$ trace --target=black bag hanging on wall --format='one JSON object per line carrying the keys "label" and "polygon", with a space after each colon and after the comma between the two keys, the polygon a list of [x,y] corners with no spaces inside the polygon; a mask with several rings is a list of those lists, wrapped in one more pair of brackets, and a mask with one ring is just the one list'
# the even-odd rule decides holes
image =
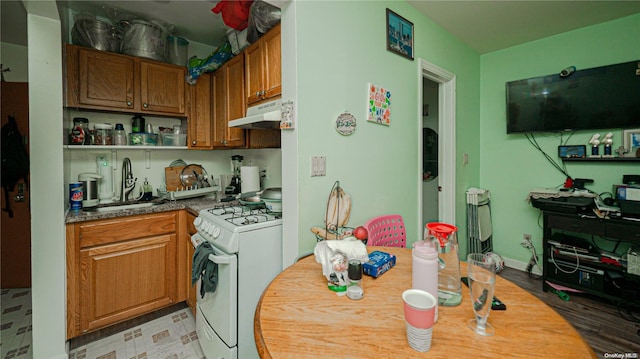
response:
{"label": "black bag hanging on wall", "polygon": [[10,207],[10,201],[9,192],[12,192],[20,179],[24,179],[24,183],[28,185],[29,165],[29,156],[27,151],[23,142],[23,138],[19,131],[15,118],[9,115],[8,123],[1,127],[1,184],[3,188],[5,197],[5,206],[4,211],[8,212],[9,218],[13,218],[13,212]]}

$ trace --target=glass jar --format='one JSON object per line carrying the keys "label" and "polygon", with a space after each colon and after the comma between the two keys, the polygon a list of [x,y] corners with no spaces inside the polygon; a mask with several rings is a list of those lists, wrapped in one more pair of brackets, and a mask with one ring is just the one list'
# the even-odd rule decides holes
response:
{"label": "glass jar", "polygon": [[71,129],[69,136],[69,145],[80,145],[89,144],[89,140],[88,131],[89,133],[88,124],[88,118],[79,118],[77,117],[73,119],[73,126]]}
{"label": "glass jar", "polygon": [[96,145],[113,145],[113,126],[109,123],[105,123],[103,124],[94,124],[94,128],[96,132],[94,143]]}
{"label": "glass jar", "polygon": [[438,299],[439,305],[446,306],[456,306],[460,304],[462,299],[461,290],[461,282],[460,267],[459,250],[457,238],[457,227],[449,224],[437,222],[427,224],[424,236],[425,240],[434,244],[438,251],[439,270],[438,273]]}

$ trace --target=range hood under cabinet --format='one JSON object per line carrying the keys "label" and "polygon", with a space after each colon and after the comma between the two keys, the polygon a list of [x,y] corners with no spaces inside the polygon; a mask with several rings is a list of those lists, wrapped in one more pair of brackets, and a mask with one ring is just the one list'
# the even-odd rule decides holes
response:
{"label": "range hood under cabinet", "polygon": [[281,106],[282,100],[278,98],[277,100],[271,101],[247,108],[247,113],[246,117],[229,121],[228,126],[246,129],[280,129],[281,113]]}

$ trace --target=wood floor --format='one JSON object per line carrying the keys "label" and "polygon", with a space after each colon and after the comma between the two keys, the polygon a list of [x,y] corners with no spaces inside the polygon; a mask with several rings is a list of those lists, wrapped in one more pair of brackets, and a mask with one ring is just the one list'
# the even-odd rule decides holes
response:
{"label": "wood floor", "polygon": [[[635,308],[635,312],[631,312],[625,308],[619,308],[607,301],[594,296],[581,293],[569,293],[570,301],[564,301],[555,294],[550,292],[543,292],[541,279],[533,279],[525,272],[510,268],[506,268],[499,274],[528,291],[554,309],[576,328],[590,345],[599,358],[619,358],[609,354],[617,353],[622,354],[621,358],[640,358],[640,308]],[[557,345],[562,345],[560,337]],[[549,357],[554,357],[552,352]]]}

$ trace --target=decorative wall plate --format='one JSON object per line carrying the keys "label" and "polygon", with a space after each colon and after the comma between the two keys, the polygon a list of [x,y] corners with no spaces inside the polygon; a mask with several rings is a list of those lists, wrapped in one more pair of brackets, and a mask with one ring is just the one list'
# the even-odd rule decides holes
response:
{"label": "decorative wall plate", "polygon": [[356,126],[356,117],[347,112],[341,114],[337,117],[336,124],[336,128],[337,132],[341,134],[346,136],[350,135],[355,132]]}

